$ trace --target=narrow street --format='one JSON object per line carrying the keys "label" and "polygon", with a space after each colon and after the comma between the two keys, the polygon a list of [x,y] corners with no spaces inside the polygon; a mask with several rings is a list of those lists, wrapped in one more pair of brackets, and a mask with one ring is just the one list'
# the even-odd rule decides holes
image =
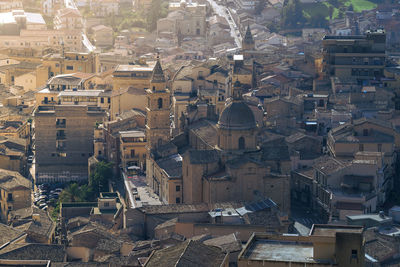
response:
{"label": "narrow street", "polygon": [[231,29],[231,35],[234,39],[237,47],[241,48],[241,34],[233,18],[229,9],[224,6],[218,4],[213,0],[207,0],[212,7],[215,13],[220,16],[224,17],[227,21],[228,22]]}
{"label": "narrow street", "polygon": [[145,176],[129,176],[122,172],[124,182],[127,193],[127,200],[131,208],[141,207],[143,205],[160,205],[163,203],[159,199],[157,195],[153,193],[153,192],[147,185],[145,181]]}

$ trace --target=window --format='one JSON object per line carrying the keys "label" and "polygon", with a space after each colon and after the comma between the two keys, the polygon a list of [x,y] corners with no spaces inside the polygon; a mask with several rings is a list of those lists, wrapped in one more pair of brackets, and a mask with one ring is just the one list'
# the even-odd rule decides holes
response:
{"label": "window", "polygon": [[109,207],[109,202],[105,202],[104,205],[104,207]]}
{"label": "window", "polygon": [[74,69],[73,66],[66,66],[66,69],[69,70],[73,70]]}
{"label": "window", "polygon": [[245,141],[244,137],[240,137],[238,141],[238,146],[240,150],[245,149]]}
{"label": "window", "polygon": [[101,103],[104,103],[104,99],[105,98],[101,97]]}
{"label": "window", "polygon": [[368,136],[368,129],[363,129],[363,136]]}
{"label": "window", "polygon": [[358,257],[358,251],[356,250],[352,250],[351,253],[351,258],[353,259],[357,259]]}
{"label": "window", "polygon": [[100,149],[98,152],[98,155],[101,155],[102,153],[102,151]]}
{"label": "window", "polygon": [[363,144],[359,144],[359,151],[364,151],[364,145]]}
{"label": "window", "polygon": [[66,142],[64,141],[56,141],[56,147],[58,151],[62,151],[62,150],[66,149]]}
{"label": "window", "polygon": [[7,201],[13,201],[13,197],[12,193],[8,193],[7,197]]}
{"label": "window", "polygon": [[382,144],[378,144],[377,146],[378,152],[382,152]]}
{"label": "window", "polygon": [[135,151],[133,148],[130,152],[130,156],[131,158],[135,157]]}
{"label": "window", "polygon": [[180,198],[178,196],[176,199],[176,203],[180,203]]}
{"label": "window", "polygon": [[180,185],[177,185],[176,188],[176,192],[179,192],[180,190]]}
{"label": "window", "polygon": [[56,127],[59,128],[65,128],[66,126],[66,119],[64,118],[57,118],[56,121]]}
{"label": "window", "polygon": [[161,109],[163,106],[163,100],[164,99],[160,98],[158,100],[158,109]]}
{"label": "window", "polygon": [[108,97],[107,102],[108,103],[110,103],[110,97]]}
{"label": "window", "polygon": [[63,130],[57,130],[56,136],[58,141],[59,140],[65,139],[66,135],[65,136],[65,131]]}

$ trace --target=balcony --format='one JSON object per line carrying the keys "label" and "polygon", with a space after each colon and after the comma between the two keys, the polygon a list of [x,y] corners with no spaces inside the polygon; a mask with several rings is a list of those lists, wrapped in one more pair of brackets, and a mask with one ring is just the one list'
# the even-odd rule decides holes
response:
{"label": "balcony", "polygon": [[66,123],[57,123],[56,126],[56,128],[66,128]]}
{"label": "balcony", "polygon": [[139,160],[140,156],[141,155],[133,155],[135,156],[130,155],[126,155],[122,158],[127,159]]}
{"label": "balcony", "polygon": [[56,140],[65,140],[66,139],[66,135],[64,134],[57,134],[56,136]]}
{"label": "balcony", "polygon": [[45,100],[41,101],[41,104],[54,105],[58,104],[57,103],[56,101],[48,101]]}

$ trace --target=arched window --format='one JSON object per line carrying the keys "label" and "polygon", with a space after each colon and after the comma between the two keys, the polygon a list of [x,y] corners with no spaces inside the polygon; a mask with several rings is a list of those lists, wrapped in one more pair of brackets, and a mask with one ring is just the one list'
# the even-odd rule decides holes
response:
{"label": "arched window", "polygon": [[163,100],[164,99],[160,98],[158,100],[158,107],[160,110],[163,106]]}
{"label": "arched window", "polygon": [[238,141],[238,145],[240,150],[245,149],[245,141],[244,137],[240,137]]}

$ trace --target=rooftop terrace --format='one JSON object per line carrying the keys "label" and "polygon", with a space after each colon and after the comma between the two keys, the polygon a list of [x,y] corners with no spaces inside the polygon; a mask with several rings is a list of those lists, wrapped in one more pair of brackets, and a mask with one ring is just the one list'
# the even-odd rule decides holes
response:
{"label": "rooftop terrace", "polygon": [[245,252],[242,257],[246,259],[253,260],[283,261],[301,262],[308,263],[313,263],[313,247],[312,243],[305,242],[283,241],[272,240],[264,239],[259,239],[254,241],[251,245]]}

